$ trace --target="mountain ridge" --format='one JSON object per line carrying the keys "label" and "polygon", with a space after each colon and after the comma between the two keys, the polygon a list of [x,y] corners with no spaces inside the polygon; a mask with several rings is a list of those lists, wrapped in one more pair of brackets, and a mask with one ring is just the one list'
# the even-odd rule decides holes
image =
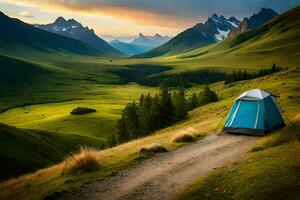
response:
{"label": "mountain ridge", "polygon": [[111,54],[114,54],[122,56],[122,53],[108,44],[108,43],[98,36],[96,35],[94,30],[89,28],[90,27],[85,27],[80,23],[74,19],[69,19],[67,20],[62,17],[58,17],[53,23],[42,25],[36,25],[34,26],[43,30],[64,36],[84,42],[96,49],[101,51],[105,51]]}
{"label": "mountain ridge", "polygon": [[226,38],[229,31],[239,26],[239,21],[235,17],[231,17],[227,19],[223,16],[219,16],[216,14],[214,14],[210,17],[209,17],[205,23],[199,23],[188,29],[182,32],[163,45],[143,54],[137,55],[133,58],[150,58],[165,55],[169,55],[183,52],[195,49],[200,47],[209,45],[217,42]]}
{"label": "mountain ridge", "polygon": [[104,51],[100,51],[81,41],[42,30],[15,18],[11,18],[4,14],[5,13],[0,12],[0,45],[1,43],[0,53],[14,56],[19,55],[24,56],[25,54],[40,53],[52,54],[56,52],[68,54],[76,54],[88,56],[116,56]]}

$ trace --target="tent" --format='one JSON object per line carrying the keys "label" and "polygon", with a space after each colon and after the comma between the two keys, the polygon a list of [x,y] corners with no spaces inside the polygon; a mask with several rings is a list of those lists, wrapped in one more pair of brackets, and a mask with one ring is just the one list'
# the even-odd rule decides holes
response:
{"label": "tent", "polygon": [[238,134],[259,135],[264,135],[272,130],[276,128],[283,127],[284,123],[279,107],[278,107],[274,98],[271,94],[259,89],[254,89],[245,92],[238,97],[235,101],[230,111],[230,113],[227,119],[224,127],[221,133],[234,133]]}

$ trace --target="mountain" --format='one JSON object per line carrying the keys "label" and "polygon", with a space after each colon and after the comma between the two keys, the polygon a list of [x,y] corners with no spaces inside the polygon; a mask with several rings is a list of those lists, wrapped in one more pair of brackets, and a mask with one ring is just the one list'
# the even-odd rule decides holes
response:
{"label": "mountain", "polygon": [[143,53],[148,51],[154,48],[152,48],[148,46],[144,46],[136,44],[128,43],[120,41],[116,39],[111,41],[110,40],[109,44],[116,49],[126,54],[131,56],[134,55]]}
{"label": "mountain", "polygon": [[106,42],[95,34],[94,30],[87,27],[85,27],[80,23],[73,19],[66,20],[62,17],[58,17],[54,23],[43,25],[36,25],[36,27],[40,28],[40,29],[54,33],[85,42],[86,43],[98,50],[107,52],[108,53],[113,54],[117,54],[122,55],[119,51],[112,47]]}
{"label": "mountain", "polygon": [[133,56],[139,58],[148,58],[160,56],[165,55],[170,55],[184,52],[188,51],[215,43],[226,38],[229,32],[234,29],[237,28],[240,22],[235,17],[231,17],[227,19],[223,16],[218,16],[217,14],[213,14],[204,24],[202,23],[196,24],[195,26],[182,32],[165,44],[141,55]]}
{"label": "mountain", "polygon": [[94,56],[107,55],[107,52],[98,50],[80,41],[69,38],[48,32],[40,29],[16,19],[10,18],[0,11],[0,53],[8,55],[23,55],[33,53],[31,52],[48,53],[59,52],[64,53],[79,54],[83,55]]}
{"label": "mountain", "polygon": [[193,51],[171,57],[172,62],[177,62],[185,66],[194,65],[196,62],[198,67],[203,66],[208,67],[212,66],[259,68],[271,66],[275,63],[278,65],[285,67],[297,67],[299,64],[299,59],[300,53],[299,49],[300,43],[300,6],[299,6],[275,18],[261,26],[251,31],[246,32],[213,45],[193,50]]}
{"label": "mountain", "polygon": [[154,48],[162,45],[169,41],[172,38],[168,36],[163,36],[159,34],[155,34],[154,36],[146,36],[141,33],[139,33],[139,34],[131,43],[131,44],[144,46],[149,47],[153,49]]}
{"label": "mountain", "polygon": [[262,8],[259,13],[253,15],[248,19],[249,18],[244,18],[243,20],[237,28],[230,31],[229,36],[230,37],[236,36],[237,35],[254,29],[269,21],[275,17],[278,16],[278,13],[277,13],[271,9],[263,8]]}

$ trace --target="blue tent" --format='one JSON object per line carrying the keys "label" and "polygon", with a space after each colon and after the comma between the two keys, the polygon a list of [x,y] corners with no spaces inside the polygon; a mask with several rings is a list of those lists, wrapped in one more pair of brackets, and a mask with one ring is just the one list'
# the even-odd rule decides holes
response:
{"label": "blue tent", "polygon": [[222,131],[224,133],[236,133],[254,135],[264,135],[268,132],[276,128],[284,126],[284,122],[279,108],[276,103],[274,97],[270,94],[262,90],[258,89],[253,89],[242,94],[236,99],[232,107],[224,127]]}

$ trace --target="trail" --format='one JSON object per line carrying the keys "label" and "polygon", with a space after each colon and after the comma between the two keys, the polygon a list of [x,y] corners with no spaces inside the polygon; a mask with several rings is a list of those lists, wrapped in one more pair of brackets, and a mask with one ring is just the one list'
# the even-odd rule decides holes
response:
{"label": "trail", "polygon": [[256,142],[258,138],[254,137],[246,136],[227,135],[219,136],[212,134],[194,144],[186,146],[177,150],[171,152],[160,154],[152,158],[142,161],[138,164],[128,169],[121,171],[117,175],[105,178],[102,180],[89,184],[78,190],[64,194],[57,199],[62,200],[93,200],[97,199],[110,200],[163,200],[174,199],[175,195],[199,176],[203,176],[217,168],[233,162],[244,156],[248,147]]}

